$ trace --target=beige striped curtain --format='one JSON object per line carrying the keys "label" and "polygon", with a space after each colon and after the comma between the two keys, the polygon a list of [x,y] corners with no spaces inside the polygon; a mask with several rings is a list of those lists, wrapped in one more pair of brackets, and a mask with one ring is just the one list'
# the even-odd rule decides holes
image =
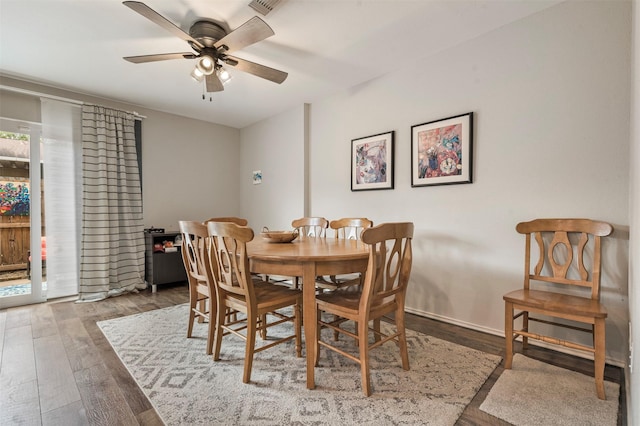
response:
{"label": "beige striped curtain", "polygon": [[100,300],[110,296],[145,288],[144,275],[144,244],[141,189],[134,133],[134,116],[130,113],[93,105],[84,104],[82,108],[82,146],[83,202],[79,300],[84,301]]}

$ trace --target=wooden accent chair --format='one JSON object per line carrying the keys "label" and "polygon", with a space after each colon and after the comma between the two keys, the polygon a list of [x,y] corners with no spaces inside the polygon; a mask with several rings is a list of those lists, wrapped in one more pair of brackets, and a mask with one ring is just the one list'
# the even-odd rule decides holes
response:
{"label": "wooden accent chair", "polygon": [[[369,351],[389,341],[393,341],[399,346],[403,369],[409,370],[409,360],[405,333],[404,310],[406,293],[412,265],[412,253],[411,242],[414,230],[414,223],[386,223],[364,230],[361,237],[363,242],[369,245],[369,260],[362,287],[362,292],[357,293],[340,291],[320,294],[316,298],[316,305],[318,313],[318,330],[316,344],[316,366],[318,362],[320,345],[341,354],[361,365],[362,391],[368,397],[371,393],[369,358]],[[323,326],[356,339],[358,346],[359,355],[355,356],[334,346],[321,338]],[[389,319],[395,326],[395,332],[386,335],[373,328],[369,328],[369,321],[394,313],[393,319]],[[344,319],[356,322],[356,334],[340,327]],[[330,322],[322,320],[322,312],[338,317]],[[370,330],[377,337],[373,343],[368,342]]]}
{"label": "wooden accent chair", "polygon": [[216,312],[215,290],[212,271],[208,262],[207,249],[208,232],[206,226],[199,222],[191,221],[179,221],[179,226],[182,237],[182,243],[181,252],[187,276],[189,289],[189,318],[187,334],[188,338],[192,337],[193,326],[196,316],[200,322],[207,320],[209,324],[208,329],[206,351],[208,355],[212,354],[212,348],[214,339]]}
{"label": "wooden accent chair", "polygon": [[[218,222],[212,221],[207,224],[210,241],[208,258],[214,275],[214,282],[216,287],[218,314],[213,359],[219,361],[222,340],[223,336],[233,334],[244,339],[246,343],[243,382],[248,383],[250,379],[254,354],[285,342],[295,339],[296,356],[301,357],[301,326],[302,292],[300,291],[262,281],[253,281],[250,271],[246,248],[246,243],[254,239],[253,229],[228,222]],[[293,334],[275,340],[256,348],[256,334],[268,328],[288,321],[293,322],[294,326]],[[224,313],[226,308],[246,314],[246,318],[240,320]],[[292,307],[293,311],[291,316],[275,311],[287,307]],[[277,317],[275,321],[267,323],[268,315]]]}
{"label": "wooden accent chair", "polygon": [[249,225],[247,220],[243,218],[233,217],[212,217],[203,222],[205,223],[205,224],[211,221],[222,222],[229,222],[234,223],[241,226],[245,226]]}
{"label": "wooden accent chair", "polygon": [[[505,331],[506,345],[505,368],[510,369],[512,365],[513,343],[518,336],[522,336],[523,350],[527,349],[529,338],[588,352],[594,354],[595,366],[595,381],[598,398],[606,400],[604,386],[605,348],[605,322],[607,311],[600,301],[601,251],[601,237],[610,235],[614,228],[608,223],[584,219],[537,219],[517,224],[516,231],[526,236],[525,255],[524,288],[504,294],[505,308]],[[586,345],[572,341],[532,332],[528,325],[532,321],[592,334],[592,346]],[[515,329],[514,323],[518,317],[522,317],[522,329]],[[532,235],[537,243],[538,251],[532,248]],[[584,250],[590,240],[594,241],[591,250]],[[531,313],[542,315],[547,319],[531,317]],[[586,258],[590,264],[590,271],[585,266]],[[591,253],[591,258],[585,256],[585,251]],[[578,326],[570,324],[578,322],[584,325]],[[570,320],[560,323],[557,319]]]}

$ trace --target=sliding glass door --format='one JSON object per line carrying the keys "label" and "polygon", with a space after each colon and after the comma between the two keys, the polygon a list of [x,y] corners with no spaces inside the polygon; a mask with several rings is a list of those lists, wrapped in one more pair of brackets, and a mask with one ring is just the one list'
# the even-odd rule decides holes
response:
{"label": "sliding glass door", "polygon": [[43,172],[44,158],[42,157],[41,128],[39,124],[4,119],[0,119],[0,308],[40,302],[46,300],[46,251],[46,240],[43,195]]}

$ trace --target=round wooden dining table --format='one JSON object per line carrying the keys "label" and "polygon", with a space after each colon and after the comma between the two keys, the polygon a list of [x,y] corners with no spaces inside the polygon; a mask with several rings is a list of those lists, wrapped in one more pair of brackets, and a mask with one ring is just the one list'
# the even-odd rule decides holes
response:
{"label": "round wooden dining table", "polygon": [[315,285],[316,277],[322,275],[335,275],[366,271],[368,260],[368,246],[359,240],[350,239],[320,238],[309,238],[297,239],[289,243],[274,243],[258,237],[247,244],[247,252],[250,263],[251,272],[260,274],[296,277],[302,277],[303,297],[303,316],[307,371],[307,389],[315,389],[314,364],[316,347],[315,343],[317,330],[317,322],[315,300],[316,290]]}

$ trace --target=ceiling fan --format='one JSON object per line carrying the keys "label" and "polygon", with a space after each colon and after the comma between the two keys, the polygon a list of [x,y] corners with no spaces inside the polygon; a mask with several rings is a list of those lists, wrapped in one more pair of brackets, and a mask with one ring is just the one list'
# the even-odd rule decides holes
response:
{"label": "ceiling fan", "polygon": [[231,78],[223,65],[228,65],[237,69],[279,84],[287,78],[288,73],[230,55],[228,54],[265,39],[275,34],[271,28],[259,17],[253,17],[236,29],[228,33],[219,25],[213,22],[205,20],[199,20],[192,24],[188,34],[170,21],[143,3],[136,1],[124,1],[123,4],[180,38],[188,42],[193,52],[170,53],[123,57],[123,59],[136,64],[150,62],[177,59],[196,59],[196,66],[190,75],[197,81],[205,80],[206,92],[215,92],[224,90],[223,84]]}

